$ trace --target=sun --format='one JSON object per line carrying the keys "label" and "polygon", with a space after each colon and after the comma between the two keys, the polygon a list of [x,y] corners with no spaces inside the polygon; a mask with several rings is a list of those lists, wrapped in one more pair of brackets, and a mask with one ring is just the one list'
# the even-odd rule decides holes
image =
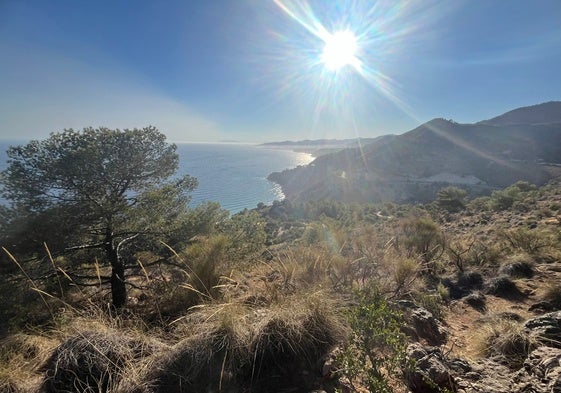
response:
{"label": "sun", "polygon": [[331,71],[336,72],[342,69],[346,66],[351,66],[358,70],[360,69],[361,63],[357,56],[358,46],[358,41],[356,36],[350,30],[341,30],[328,35],[324,40],[325,45],[321,54],[321,60],[327,69]]}

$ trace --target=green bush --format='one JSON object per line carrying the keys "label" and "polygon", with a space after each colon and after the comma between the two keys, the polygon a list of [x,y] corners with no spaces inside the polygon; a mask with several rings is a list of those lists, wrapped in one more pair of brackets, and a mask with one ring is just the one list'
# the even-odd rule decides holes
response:
{"label": "green bush", "polygon": [[404,335],[399,328],[404,325],[402,316],[400,312],[392,308],[375,286],[369,286],[356,293],[358,303],[348,312],[348,319],[352,332],[348,342],[341,354],[339,360],[343,373],[354,387],[361,385],[366,387],[371,392],[393,392],[388,380],[397,377],[404,364],[406,344]]}
{"label": "green bush", "polygon": [[[517,202],[522,202],[525,198],[527,196],[535,194],[536,186],[533,185],[527,182],[520,181],[502,190],[494,191],[491,196],[490,205],[493,210],[497,211],[506,210],[512,207]],[[525,203],[530,203],[533,201],[529,200]]]}
{"label": "green bush", "polygon": [[467,194],[466,190],[451,186],[450,187],[446,187],[438,191],[436,201],[439,207],[449,212],[457,212],[463,210],[466,206],[465,198]]}

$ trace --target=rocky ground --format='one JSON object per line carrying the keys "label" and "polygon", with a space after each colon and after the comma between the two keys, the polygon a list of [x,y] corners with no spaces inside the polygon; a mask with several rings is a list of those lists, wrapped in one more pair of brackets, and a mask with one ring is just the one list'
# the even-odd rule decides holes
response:
{"label": "rocky ground", "polygon": [[[406,373],[407,384],[411,392],[513,393],[561,392],[561,305],[558,298],[561,279],[561,262],[557,253],[549,251],[537,256],[523,253],[506,261],[499,262],[497,267],[477,270],[473,268],[450,281],[458,286],[461,276],[475,275],[478,279],[449,303],[442,321],[437,320],[426,310],[409,310],[409,320],[418,339],[408,346],[408,355],[415,363],[414,370]],[[559,203],[560,195],[556,192],[536,201],[532,207],[526,211],[483,212],[478,214],[452,216],[444,226],[448,232],[459,236],[492,239],[500,228],[504,230],[520,228],[552,234],[559,237],[561,230],[561,220],[558,214],[551,214],[550,207]],[[523,260],[527,269],[523,274],[512,267]]]}

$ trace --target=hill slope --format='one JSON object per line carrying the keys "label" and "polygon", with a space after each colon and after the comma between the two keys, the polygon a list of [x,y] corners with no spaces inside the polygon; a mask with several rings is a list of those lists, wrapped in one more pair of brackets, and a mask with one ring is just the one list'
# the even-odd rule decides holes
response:
{"label": "hill slope", "polygon": [[500,126],[518,124],[533,124],[556,123],[561,123],[561,102],[557,101],[552,101],[550,102],[544,103],[532,106],[518,108],[491,119],[479,122],[478,124],[484,124]]}
{"label": "hill slope", "polygon": [[561,109],[561,102],[553,102],[530,107],[520,108],[487,121],[474,124],[460,124],[442,119],[434,119],[402,135],[379,138],[372,143],[361,148],[352,148],[319,157],[308,166],[271,174],[269,179],[280,184],[288,198],[306,200],[326,198],[347,201],[426,201],[432,199],[437,190],[447,185],[455,185],[470,189],[473,193],[481,193],[499,187],[504,187],[521,179],[541,185],[552,177],[551,165],[561,164]]}

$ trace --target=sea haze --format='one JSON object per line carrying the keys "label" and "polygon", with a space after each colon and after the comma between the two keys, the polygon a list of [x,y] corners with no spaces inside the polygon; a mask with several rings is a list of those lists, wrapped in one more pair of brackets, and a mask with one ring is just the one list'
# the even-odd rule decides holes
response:
{"label": "sea haze", "polygon": [[[199,182],[198,188],[193,192],[190,206],[194,207],[206,201],[214,201],[219,203],[223,208],[235,213],[247,208],[254,208],[260,202],[269,204],[276,200],[282,200],[284,196],[280,186],[266,179],[270,173],[307,164],[313,159],[309,154],[285,150],[271,149],[253,145],[239,144],[221,144],[179,143],[176,148],[180,159],[178,175],[188,174],[197,178]],[[20,144],[25,142],[1,142],[0,147],[0,171],[6,167],[6,151],[9,146]]]}

